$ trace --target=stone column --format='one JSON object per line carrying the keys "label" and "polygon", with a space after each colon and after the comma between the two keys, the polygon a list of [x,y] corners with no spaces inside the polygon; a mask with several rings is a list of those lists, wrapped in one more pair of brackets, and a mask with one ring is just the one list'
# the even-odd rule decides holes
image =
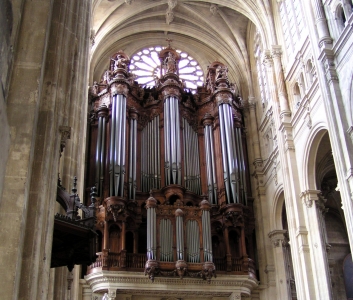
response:
{"label": "stone column", "polygon": [[326,242],[324,239],[322,219],[321,209],[322,205],[319,200],[319,195],[320,191],[316,190],[306,190],[300,194],[303,203],[306,207],[304,212],[308,229],[309,238],[308,240],[309,246],[312,252],[311,259],[311,271],[315,279],[313,283],[314,285],[317,299],[332,299],[331,283],[326,252]]}
{"label": "stone column", "polygon": [[330,35],[324,9],[323,6],[322,0],[313,0],[315,1],[311,1],[313,10],[314,12],[315,20],[315,24],[316,24],[319,41],[319,46],[321,47],[330,44],[332,44],[333,40]]}
{"label": "stone column", "polygon": [[[294,273],[297,280],[297,294],[299,299],[315,299],[315,292],[313,288],[313,283],[314,279],[311,274],[310,267],[310,259],[307,236],[307,231],[305,221],[303,214],[303,208],[297,198],[300,193],[298,168],[293,138],[292,127],[290,120],[290,116],[284,108],[278,99],[277,91],[277,87],[274,74],[275,70],[274,65],[273,58],[270,52],[266,50],[265,59],[265,63],[268,74],[271,97],[274,101],[273,116],[277,132],[279,158],[281,163],[280,165],[283,171],[283,180],[286,209],[288,217],[289,236],[293,247],[293,259]],[[280,62],[279,59],[280,53],[275,53],[277,64],[278,69]],[[282,90],[282,101],[286,100],[285,94],[285,90]],[[264,216],[265,207],[262,213]],[[282,78],[276,81],[282,81]]]}
{"label": "stone column", "polygon": [[277,298],[283,300],[287,299],[291,299],[288,292],[287,283],[286,265],[286,260],[284,256],[283,247],[282,249],[284,239],[285,239],[284,235],[286,232],[286,230],[273,230],[268,235],[273,245],[273,251],[275,259],[276,278],[276,282]]}
{"label": "stone column", "polygon": [[[0,279],[2,283],[1,298],[6,299],[19,299],[20,289],[28,291],[31,284],[25,283],[21,280],[22,270],[22,260],[36,259],[37,265],[28,275],[37,280],[40,275],[38,271],[39,265],[46,265],[49,273],[50,250],[47,254],[44,248],[45,240],[43,244],[31,241],[31,246],[38,251],[35,257],[23,250],[29,245],[25,233],[28,219],[33,218],[29,212],[32,205],[29,201],[30,194],[33,187],[32,176],[39,175],[36,181],[49,203],[49,197],[56,195],[48,193],[48,185],[44,183],[40,170],[32,170],[35,153],[40,151],[44,158],[46,151],[40,145],[36,145],[37,129],[42,91],[44,67],[46,63],[46,48],[49,38],[49,33],[46,29],[51,23],[52,1],[22,1],[21,11],[17,13],[22,17],[18,20],[19,28],[17,42],[14,49],[14,61],[12,75],[10,79],[7,101],[7,116],[11,134],[9,154],[4,173],[4,183],[0,203],[0,221],[2,229],[0,233],[2,258],[0,266]],[[57,129],[52,131],[53,135],[51,149],[57,147],[53,158],[45,157],[44,160],[49,160],[57,166],[56,160],[59,156],[59,143],[54,141],[59,137]],[[48,228],[43,229],[36,227],[32,229],[39,238],[46,236],[45,232]],[[29,292],[27,299],[37,299]],[[55,181],[57,176],[53,174]],[[41,210],[42,214],[47,211]],[[38,288],[36,283],[34,288]]]}
{"label": "stone column", "polygon": [[248,106],[250,118],[249,122],[253,144],[252,143],[255,158],[253,163],[256,169],[261,168],[262,168],[262,164],[263,162],[261,157],[260,146],[258,131],[257,129],[256,106],[254,97],[249,97]]}
{"label": "stone column", "polygon": [[276,77],[277,89],[280,107],[281,115],[281,117],[285,116],[289,117],[291,113],[290,110],[288,101],[288,97],[285,84],[281,58],[282,54],[281,46],[276,45],[278,46],[272,46],[272,54],[274,66],[274,69]]}

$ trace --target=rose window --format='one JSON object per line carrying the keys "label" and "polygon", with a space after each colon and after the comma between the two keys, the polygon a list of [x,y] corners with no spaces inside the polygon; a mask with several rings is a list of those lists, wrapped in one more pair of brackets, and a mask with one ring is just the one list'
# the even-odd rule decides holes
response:
{"label": "rose window", "polygon": [[[149,87],[154,87],[156,80],[160,75],[160,62],[158,54],[162,49],[162,47],[158,46],[144,49],[138,52],[132,56],[130,66],[130,71],[136,75],[136,81],[140,84]],[[176,50],[179,54],[181,58],[179,62],[179,78],[183,80],[185,83],[186,88],[191,90],[192,92],[196,92],[197,86],[202,86],[204,81],[203,72],[201,68],[195,59],[191,57],[188,53],[180,50]]]}

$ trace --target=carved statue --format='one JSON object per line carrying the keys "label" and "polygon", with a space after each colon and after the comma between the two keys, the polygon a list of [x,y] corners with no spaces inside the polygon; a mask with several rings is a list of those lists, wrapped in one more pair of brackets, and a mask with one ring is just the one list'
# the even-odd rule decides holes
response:
{"label": "carved statue", "polygon": [[105,84],[109,84],[109,82],[111,78],[111,71],[107,70],[106,70],[103,76],[103,82],[101,83]]}
{"label": "carved statue", "polygon": [[228,79],[227,72],[228,74],[228,70],[226,66],[218,66],[216,70],[216,80],[221,79]]}
{"label": "carved statue", "polygon": [[170,52],[168,52],[168,56],[165,60],[164,62],[165,64],[166,69],[166,73],[175,73],[176,71],[176,62],[174,57],[172,53]]}
{"label": "carved statue", "polygon": [[97,82],[98,81],[94,81],[94,85],[93,83],[92,91],[91,89],[93,95],[97,95],[99,92],[99,86]]}
{"label": "carved statue", "polygon": [[120,68],[126,69],[126,63],[127,61],[122,55],[118,54],[116,59],[112,58],[112,59],[114,62],[114,71],[118,69],[119,68]]}

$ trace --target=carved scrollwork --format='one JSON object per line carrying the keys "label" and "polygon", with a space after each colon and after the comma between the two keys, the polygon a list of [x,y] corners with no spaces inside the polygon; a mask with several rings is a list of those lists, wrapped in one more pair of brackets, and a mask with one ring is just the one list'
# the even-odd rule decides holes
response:
{"label": "carved scrollwork", "polygon": [[215,271],[215,267],[213,263],[211,262],[205,262],[203,266],[203,268],[201,272],[200,273],[200,277],[205,280],[206,280],[209,284],[212,277],[217,277]]}
{"label": "carved scrollwork", "polygon": [[153,260],[148,260],[145,265],[145,270],[144,274],[148,276],[151,281],[154,282],[154,277],[160,273],[159,265],[157,261]]}
{"label": "carved scrollwork", "polygon": [[121,204],[114,204],[116,205],[111,205],[107,206],[107,210],[109,214],[110,212],[113,216],[114,221],[116,222],[119,216],[119,215],[123,215],[125,212],[125,205]]}
{"label": "carved scrollwork", "polygon": [[232,102],[232,96],[230,92],[218,92],[215,97],[218,105],[225,104],[231,104]]}

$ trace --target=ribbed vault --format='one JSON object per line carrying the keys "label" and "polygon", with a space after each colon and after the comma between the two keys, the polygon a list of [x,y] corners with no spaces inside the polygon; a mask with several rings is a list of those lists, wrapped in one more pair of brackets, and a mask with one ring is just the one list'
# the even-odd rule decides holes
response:
{"label": "ribbed vault", "polygon": [[[239,85],[243,98],[252,93],[249,57],[247,42],[247,33],[250,24],[254,24],[266,42],[267,38],[263,32],[272,32],[267,27],[268,22],[264,19],[269,8],[264,3],[269,1],[242,0],[238,1],[224,0],[203,1],[171,0],[95,0],[93,6],[93,22],[91,34],[94,38],[91,54],[90,82],[100,79],[109,62],[111,55],[120,49],[130,56],[146,47],[158,45],[167,45],[166,38],[173,39],[172,46],[187,52],[197,60],[205,74],[209,64],[214,61],[220,61],[229,66],[229,79]],[[165,12],[173,6],[171,20],[167,20]]]}

